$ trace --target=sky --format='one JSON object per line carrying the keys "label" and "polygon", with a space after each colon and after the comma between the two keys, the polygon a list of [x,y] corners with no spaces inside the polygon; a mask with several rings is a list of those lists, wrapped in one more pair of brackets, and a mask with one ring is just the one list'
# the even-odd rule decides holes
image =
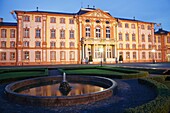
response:
{"label": "sky", "polygon": [[158,24],[161,23],[161,27],[165,30],[170,31],[170,0],[0,0],[0,18],[4,18],[5,23],[6,22],[16,22],[15,20],[10,13],[13,10],[17,10],[32,11],[36,10],[36,7],[39,7],[39,11],[50,11],[59,12],[74,13],[78,12],[81,7],[84,8],[91,7],[95,6],[95,8],[98,8],[105,11],[109,11],[110,14],[114,17],[124,18],[131,19],[134,17],[138,20],[149,22],[153,22]]}

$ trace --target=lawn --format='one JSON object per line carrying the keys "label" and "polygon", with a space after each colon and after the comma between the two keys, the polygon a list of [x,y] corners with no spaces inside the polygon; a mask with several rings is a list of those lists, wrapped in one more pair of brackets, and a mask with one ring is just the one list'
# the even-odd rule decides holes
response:
{"label": "lawn", "polygon": [[0,72],[0,80],[16,79],[19,78],[26,78],[31,77],[44,76],[48,75],[48,69],[42,68],[33,68],[23,69],[19,69],[15,68],[17,69],[1,69]]}

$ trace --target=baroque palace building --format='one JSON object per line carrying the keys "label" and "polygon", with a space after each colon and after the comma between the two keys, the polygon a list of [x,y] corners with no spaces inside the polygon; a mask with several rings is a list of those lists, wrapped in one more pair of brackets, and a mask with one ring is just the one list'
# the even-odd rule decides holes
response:
{"label": "baroque palace building", "polygon": [[160,29],[156,32],[154,32],[154,27],[155,23],[151,22],[146,22],[133,19],[127,19],[114,17],[109,14],[109,12],[100,9],[90,8],[82,8],[76,13],[51,12],[43,11],[14,11],[17,19],[17,23],[3,22],[3,19],[1,17],[0,24],[0,65],[40,65],[63,64],[81,64],[92,60],[96,64],[102,61],[105,63],[115,63],[116,59],[118,61],[121,55],[123,58],[123,62],[151,62],[154,60],[163,62],[170,61],[170,32]]}

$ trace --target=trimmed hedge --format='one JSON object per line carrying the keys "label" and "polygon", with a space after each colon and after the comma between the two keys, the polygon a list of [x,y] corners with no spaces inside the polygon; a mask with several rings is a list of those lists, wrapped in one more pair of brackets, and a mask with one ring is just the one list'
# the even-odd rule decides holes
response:
{"label": "trimmed hedge", "polygon": [[125,113],[168,113],[170,110],[170,89],[167,89],[169,88],[165,85],[158,82],[154,80],[148,79],[150,78],[147,78],[143,79],[139,79],[139,82],[145,84],[146,84],[156,89],[157,90],[157,94],[158,96],[153,100],[148,103],[142,105],[134,108],[130,108],[125,110]]}
{"label": "trimmed hedge", "polygon": [[[98,66],[99,67],[70,67],[58,69],[62,72],[66,72],[67,75],[88,75],[97,76],[101,76],[111,78],[123,79],[138,78],[147,77],[149,75],[148,72],[143,71],[139,71],[126,69],[118,68],[103,66],[102,67]],[[105,70],[114,72],[112,73],[104,73],[104,70],[103,73],[91,73],[86,71],[85,69],[94,69]],[[75,70],[81,70],[84,72],[75,72],[73,71]],[[72,71],[69,70],[74,70]]]}

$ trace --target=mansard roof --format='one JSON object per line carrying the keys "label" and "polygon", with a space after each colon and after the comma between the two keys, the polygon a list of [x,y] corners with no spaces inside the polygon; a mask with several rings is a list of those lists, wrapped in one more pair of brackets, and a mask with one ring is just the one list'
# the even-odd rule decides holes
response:
{"label": "mansard roof", "polygon": [[17,26],[17,23],[11,22],[0,22],[0,26]]}
{"label": "mansard roof", "polygon": [[161,27],[159,30],[154,33],[157,35],[166,35],[170,32],[169,31],[163,30]]}

